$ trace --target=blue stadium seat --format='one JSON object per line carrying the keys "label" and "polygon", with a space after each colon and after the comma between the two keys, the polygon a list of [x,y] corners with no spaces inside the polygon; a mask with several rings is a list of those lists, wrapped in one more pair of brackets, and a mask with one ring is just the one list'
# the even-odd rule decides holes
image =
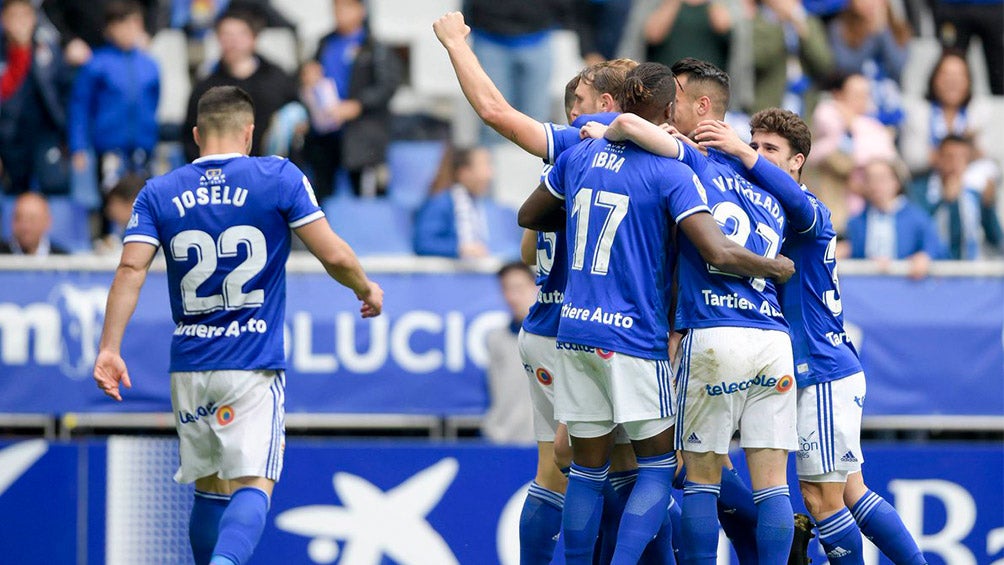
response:
{"label": "blue stadium seat", "polygon": [[505,260],[514,260],[520,258],[520,245],[522,230],[518,225],[516,211],[504,205],[489,202],[485,207],[485,213],[491,240],[490,250],[493,255]]}
{"label": "blue stadium seat", "polygon": [[348,242],[358,255],[382,255],[413,254],[412,241],[412,222],[411,213],[384,199],[359,199],[352,197],[332,197],[323,202],[323,208],[330,224],[336,233]]}
{"label": "blue stadium seat", "polygon": [[399,141],[389,144],[387,159],[390,176],[388,190],[388,196],[392,201],[405,210],[413,211],[420,207],[427,197],[429,190],[440,164],[445,148],[445,143],[440,141]]}
{"label": "blue stadium seat", "polygon": [[[52,218],[52,228],[49,239],[75,253],[91,251],[92,247],[88,214],[87,210],[68,196],[54,196],[48,197]],[[9,240],[12,236],[12,225],[15,197],[5,196],[0,203],[0,235],[5,240]]]}

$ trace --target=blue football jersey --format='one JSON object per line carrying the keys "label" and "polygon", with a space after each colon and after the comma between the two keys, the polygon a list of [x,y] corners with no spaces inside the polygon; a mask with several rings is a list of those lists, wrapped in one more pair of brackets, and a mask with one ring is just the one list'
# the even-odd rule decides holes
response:
{"label": "blue football jersey", "polygon": [[822,202],[806,191],[806,195],[816,209],[816,220],[807,231],[790,235],[781,251],[795,263],[796,271],[793,277],[781,287],[782,310],[790,328],[793,347],[797,387],[803,387],[836,380],[861,372],[862,368],[857,353],[845,331],[836,260],[837,237],[830,218],[830,212]]}
{"label": "blue football jersey", "polygon": [[668,332],[668,304],[665,298],[667,248],[672,245],[670,237],[672,224],[693,214],[709,211],[696,175],[682,163],[646,152],[632,143],[613,143],[606,140],[590,140],[561,155],[544,183],[556,197],[565,200],[567,213],[566,236],[569,264],[558,335],[559,341],[585,345],[649,359],[667,360]]}
{"label": "blue football jersey", "polygon": [[620,113],[606,112],[602,113],[581,115],[569,126],[551,123],[544,123],[545,132],[547,137],[547,155],[544,161],[549,164],[553,164],[561,154],[580,143],[580,127],[592,120],[608,126]]}
{"label": "blue football jersey", "polygon": [[123,242],[141,242],[164,247],[172,315],[176,325],[171,345],[171,371],[284,369],[285,266],[290,250],[291,230],[325,217],[304,174],[287,160],[275,157],[255,158],[235,155],[207,156],[166,175],[150,180],[139,194]]}
{"label": "blue football jersey", "polygon": [[[722,327],[745,327],[786,331],[788,327],[782,314],[774,282],[768,279],[740,277],[717,270],[706,263],[695,246],[685,237],[681,237],[678,273],[678,301],[675,329]],[[779,253],[783,241],[786,220],[783,208],[772,196],[745,178],[742,163],[714,149],[705,157],[688,145],[682,144],[681,160],[694,170],[707,192],[708,203],[716,220],[727,237],[754,253],[771,258]]]}
{"label": "blue football jersey", "polygon": [[[563,299],[567,275],[567,255],[564,230],[556,232],[537,232],[537,275],[536,284],[540,286],[537,297],[522,325],[524,330],[533,334],[548,337],[556,337],[559,324],[560,311]],[[553,124],[544,124],[550,139],[553,139],[553,133],[558,130],[561,141],[556,147],[562,152],[581,143],[577,127],[567,128]],[[608,125],[620,114],[616,113],[601,113],[581,116],[573,122],[573,126],[580,126],[592,120]],[[540,178],[543,183],[553,165],[545,165]],[[555,145],[549,142],[549,147],[553,149]]]}

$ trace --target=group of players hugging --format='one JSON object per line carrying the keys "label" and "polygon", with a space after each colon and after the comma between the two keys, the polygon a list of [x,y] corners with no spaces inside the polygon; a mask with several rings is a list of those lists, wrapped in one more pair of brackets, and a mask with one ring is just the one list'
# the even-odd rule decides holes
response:
{"label": "group of players hugging", "polygon": [[[685,58],[672,66],[621,59],[592,65],[570,80],[564,93],[568,126],[538,122],[508,105],[465,41],[470,31],[460,13],[449,13],[433,24],[435,33],[447,51],[465,96],[483,121],[512,142],[546,162],[540,184],[519,209],[524,261],[537,265],[539,295],[519,334],[520,353],[530,382],[539,463],[520,518],[521,564],[550,564],[560,536],[567,564],[717,563],[720,525],[744,564],[806,563],[812,521],[792,511],[786,474],[788,452],[795,452],[800,489],[830,564],[863,564],[862,532],[896,565],[926,563],[921,552],[891,505],[867,487],[862,477],[861,414],[867,386],[861,364],[844,327],[836,260],[836,236],[827,207],[798,181],[811,145],[810,131],[798,114],[775,108],[755,113],[750,122],[752,143],[746,144],[724,121],[729,101],[729,76],[711,63]],[[733,468],[728,451],[736,430],[749,470],[751,489]],[[673,488],[683,490],[682,506],[670,495]]]}

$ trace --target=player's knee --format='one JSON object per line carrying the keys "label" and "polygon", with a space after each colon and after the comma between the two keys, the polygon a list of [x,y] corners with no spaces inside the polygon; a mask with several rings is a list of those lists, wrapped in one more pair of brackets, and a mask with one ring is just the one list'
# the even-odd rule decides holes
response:
{"label": "player's knee", "polygon": [[834,513],[843,507],[842,483],[817,483],[801,481],[799,485],[803,500],[807,509],[812,516],[818,519],[822,519]]}
{"label": "player's knee", "polygon": [[554,442],[553,459],[554,463],[558,469],[566,469],[571,465],[572,457],[572,452],[570,443],[567,440],[567,435],[565,441],[560,442],[558,441]]}

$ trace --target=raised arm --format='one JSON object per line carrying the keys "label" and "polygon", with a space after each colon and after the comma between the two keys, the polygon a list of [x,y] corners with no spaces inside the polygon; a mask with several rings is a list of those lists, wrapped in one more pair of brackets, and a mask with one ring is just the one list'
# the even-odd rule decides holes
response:
{"label": "raised arm", "polygon": [[541,158],[547,158],[547,138],[543,124],[513,108],[506,100],[479,63],[476,56],[466,41],[471,29],[465,24],[463,16],[460,12],[450,12],[437,20],[433,25],[436,35],[447,51],[464,95],[483,122],[526,151]]}
{"label": "raised arm", "polygon": [[363,318],[374,317],[381,314],[383,302],[383,292],[380,286],[368,279],[352,248],[332,230],[329,223],[321,219],[295,229],[297,236],[302,240],[309,250],[322,264],[328,274],[340,284],[352,290],[358,299],[363,302],[360,311]]}
{"label": "raised arm", "polygon": [[790,259],[780,255],[771,259],[755,254],[725,237],[720,227],[710,213],[702,212],[690,215],[681,220],[679,226],[689,240],[696,246],[702,257],[706,262],[723,271],[745,277],[760,277],[773,279],[780,283],[787,281],[795,273],[794,264]]}
{"label": "raised arm", "polygon": [[732,128],[723,122],[711,120],[701,121],[695,132],[695,138],[704,146],[714,148],[738,158],[746,169],[754,182],[773,196],[781,203],[792,226],[797,232],[803,232],[812,228],[816,221],[816,209],[807,195],[792,176],[764,158],[752,147],[741,141]]}

